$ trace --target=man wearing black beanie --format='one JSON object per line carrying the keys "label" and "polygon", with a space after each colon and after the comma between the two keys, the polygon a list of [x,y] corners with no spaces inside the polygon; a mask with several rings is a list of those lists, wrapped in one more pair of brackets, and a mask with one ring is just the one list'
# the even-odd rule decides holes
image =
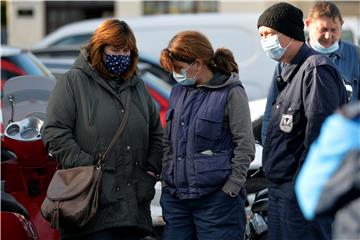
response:
{"label": "man wearing black beanie", "polygon": [[274,5],[265,10],[259,18],[257,26],[260,34],[262,47],[269,57],[279,62],[277,68],[282,68],[281,76],[274,76],[273,80],[278,82],[279,94],[276,101],[266,104],[273,104],[266,136],[264,143],[262,164],[269,184],[268,223],[268,239],[272,240],[323,239],[331,239],[331,227],[330,222],[309,222],[305,220],[299,208],[294,191],[294,182],[311,144],[319,134],[321,125],[325,118],[346,102],[347,98],[345,88],[340,75],[335,66],[328,58],[311,49],[305,44],[303,14],[301,10],[287,3],[282,2]]}

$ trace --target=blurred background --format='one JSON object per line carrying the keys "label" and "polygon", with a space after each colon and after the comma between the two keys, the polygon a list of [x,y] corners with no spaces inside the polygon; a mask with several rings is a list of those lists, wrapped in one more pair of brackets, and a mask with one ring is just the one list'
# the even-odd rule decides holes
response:
{"label": "blurred background", "polygon": [[[47,35],[62,26],[72,22],[94,18],[111,17],[126,18],[139,17],[147,15],[172,14],[193,13],[235,13],[256,12],[260,13],[269,6],[275,3],[275,1],[264,0],[246,1],[225,1],[221,0],[205,1],[177,1],[173,0],[165,1],[140,1],[136,0],[130,1],[49,1],[39,0],[35,1],[29,0],[1,0],[1,43],[24,48],[30,48]],[[346,38],[359,45],[360,33],[360,1],[333,1],[339,8],[345,19],[344,31],[345,30]],[[307,11],[314,1],[287,1],[303,10],[305,16],[307,15]]]}
{"label": "blurred background", "polygon": [[[107,17],[115,17],[126,21],[134,31],[139,51],[139,73],[159,109],[161,120],[164,125],[172,85],[176,83],[171,74],[164,72],[159,63],[159,53],[166,46],[173,35],[180,31],[191,29],[201,31],[208,37],[214,48],[225,47],[232,51],[239,67],[240,78],[247,92],[255,139],[259,142],[262,119],[268,91],[276,62],[266,56],[261,47],[256,24],[259,16],[267,8],[277,1],[261,0],[236,1],[232,0],[192,1],[142,1],[136,0],[120,1],[60,1],[30,0],[1,0],[1,9],[0,86],[2,103],[0,107],[0,133],[7,127],[15,112],[15,121],[25,118],[34,107],[41,107],[40,113],[45,112],[47,102],[38,101],[39,97],[36,91],[31,91],[38,85],[31,83],[38,78],[13,78],[18,76],[33,75],[49,77],[50,83],[70,69],[79,52],[80,46],[87,42],[98,25]],[[33,174],[28,174],[25,182],[13,185],[18,188],[12,188],[13,183],[17,183],[18,174],[13,174],[10,167],[8,176],[3,174],[7,168],[2,166],[2,181],[7,182],[6,191],[16,196],[27,196],[28,192],[35,194],[35,198],[18,198],[21,204],[29,207],[30,217],[39,233],[41,239],[58,239],[58,232],[51,232],[43,219],[38,218],[40,205],[44,196],[48,182],[37,183],[44,178],[41,171],[36,168],[26,168]],[[342,29],[342,39],[347,40],[359,45],[360,41],[360,0],[354,1],[333,1],[341,11],[345,22]],[[250,167],[248,176],[252,178],[247,184],[248,197],[247,208],[248,218],[251,213],[250,209],[255,193],[265,188],[267,184],[263,175],[258,175],[262,157],[262,146],[256,143],[256,156]],[[159,203],[161,185],[159,181],[155,187],[156,193],[151,205],[152,220],[157,236],[161,236],[163,226],[162,211]],[[27,94],[20,98],[23,102],[13,108],[12,88],[14,82],[21,89],[27,86],[32,94]],[[300,8],[306,17],[309,9],[316,1],[287,1]],[[14,232],[11,221],[4,228],[12,237],[3,239],[20,239],[13,236]],[[12,159],[12,155],[8,158],[1,156],[4,161]],[[53,172],[49,171],[45,173],[52,177]],[[24,85],[24,81],[30,82]],[[37,198],[39,194],[43,198]]]}

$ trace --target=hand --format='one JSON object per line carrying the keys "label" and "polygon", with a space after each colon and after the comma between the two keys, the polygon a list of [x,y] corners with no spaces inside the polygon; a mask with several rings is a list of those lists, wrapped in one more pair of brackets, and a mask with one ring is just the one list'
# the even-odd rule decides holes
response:
{"label": "hand", "polygon": [[225,193],[231,197],[235,197],[239,194],[237,194],[233,192],[231,192],[224,187],[222,187],[221,190]]}
{"label": "hand", "polygon": [[150,171],[146,171],[146,173],[155,178],[158,180],[159,176],[158,178],[158,174],[157,176],[154,172]]}

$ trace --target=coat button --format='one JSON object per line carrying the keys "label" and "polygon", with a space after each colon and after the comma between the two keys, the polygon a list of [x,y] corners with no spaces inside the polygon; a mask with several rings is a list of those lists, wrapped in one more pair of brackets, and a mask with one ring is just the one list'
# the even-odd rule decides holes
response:
{"label": "coat button", "polygon": [[126,146],[126,149],[129,150],[132,148],[130,146]]}
{"label": "coat button", "polygon": [[276,105],[277,110],[279,107],[279,105]]}
{"label": "coat button", "polygon": [[116,187],[116,191],[120,191],[120,187]]}
{"label": "coat button", "polygon": [[123,113],[126,111],[123,109],[119,110]]}
{"label": "coat button", "polygon": [[185,125],[184,122],[181,122],[180,125],[183,126]]}
{"label": "coat button", "polygon": [[180,157],[177,158],[178,160],[182,160],[182,158]]}
{"label": "coat button", "polygon": [[135,165],[138,165],[138,161],[137,162],[136,160]]}
{"label": "coat button", "polygon": [[130,187],[131,185],[131,183],[129,183],[126,185]]}

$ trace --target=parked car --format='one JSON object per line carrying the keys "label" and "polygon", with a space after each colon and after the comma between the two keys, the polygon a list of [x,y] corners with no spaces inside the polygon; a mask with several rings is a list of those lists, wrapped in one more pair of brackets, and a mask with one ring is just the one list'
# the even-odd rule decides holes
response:
{"label": "parked car", "polygon": [[[255,100],[266,97],[276,62],[268,58],[262,50],[256,24],[260,14],[256,13],[227,14],[213,13],[202,13],[199,14],[161,15],[151,16],[146,16],[135,18],[124,19],[130,26],[133,30],[137,39],[137,43],[140,53],[145,56],[149,56],[157,62],[158,62],[160,51],[167,46],[169,41],[177,32],[185,30],[198,30],[205,34],[213,44],[214,48],[226,47],[232,51],[239,66],[240,72],[240,78],[244,85],[250,100]],[[86,43],[90,38],[93,31],[106,19],[91,19],[77,22],[66,25],[60,28],[47,36],[35,45],[33,50],[48,48],[60,48],[72,46],[79,46]]]}
{"label": "parked car", "polygon": [[[12,77],[24,75],[39,75],[44,76],[53,77],[53,74],[33,55],[30,51],[4,45],[1,45],[0,50],[0,54],[1,58],[0,62],[1,76],[1,82],[6,80]],[[2,82],[2,87],[4,83]]]}

